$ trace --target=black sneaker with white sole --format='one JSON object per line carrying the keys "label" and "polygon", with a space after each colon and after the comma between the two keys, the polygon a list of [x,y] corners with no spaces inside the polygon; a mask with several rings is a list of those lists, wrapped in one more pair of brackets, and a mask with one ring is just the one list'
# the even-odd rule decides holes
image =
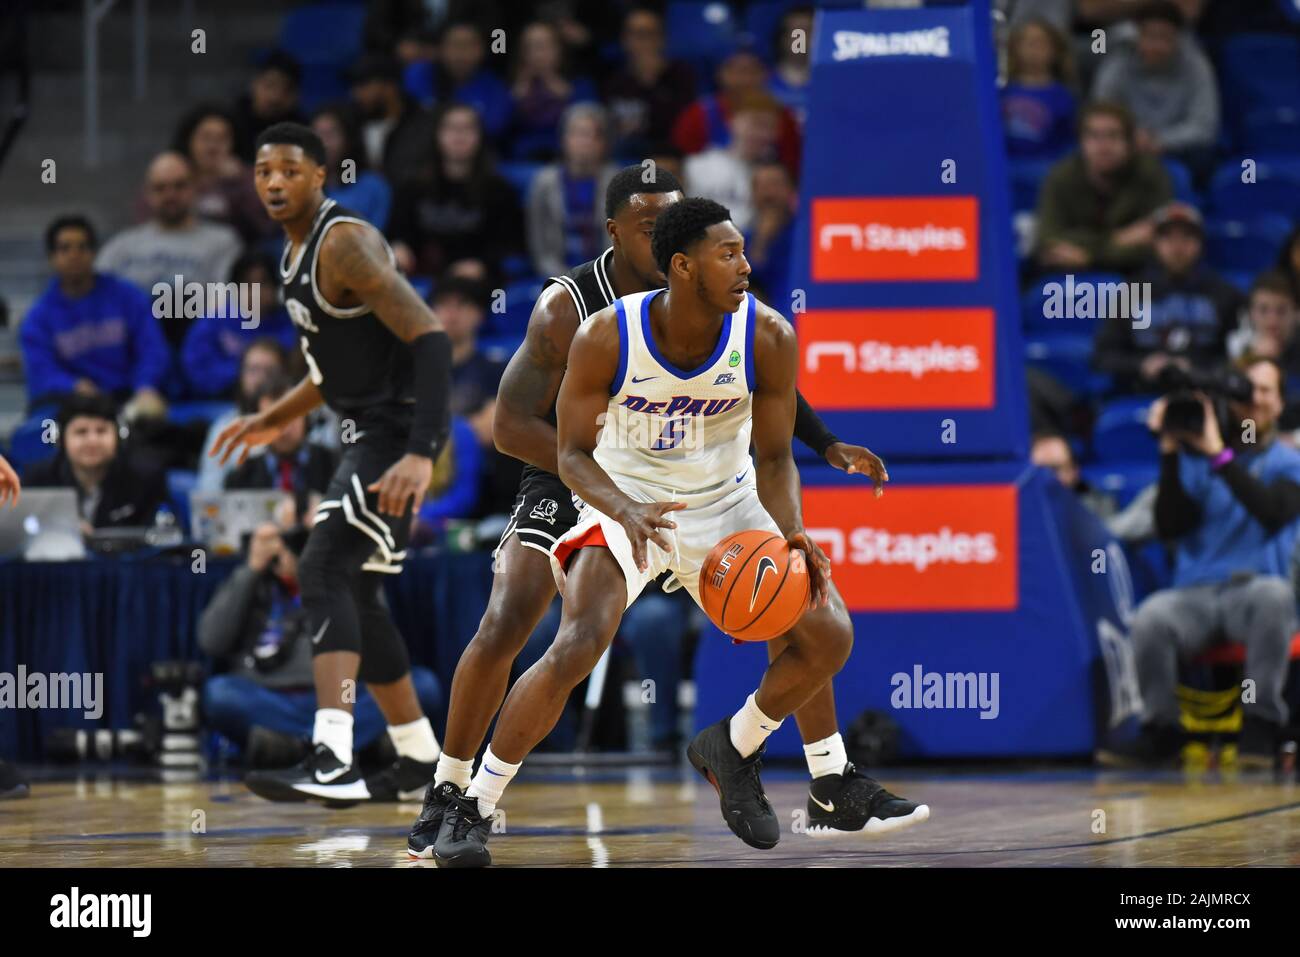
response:
{"label": "black sneaker with white sole", "polygon": [[810,787],[807,808],[809,818],[807,832],[811,837],[827,836],[842,832],[864,832],[871,835],[882,835],[924,822],[929,819],[929,807],[924,804],[917,804],[894,795],[873,779],[859,771],[851,761],[840,774],[824,775],[813,780]]}
{"label": "black sneaker with white sole", "polygon": [[462,790],[451,781],[445,781],[439,784],[430,784],[426,790],[422,810],[414,823],[408,836],[408,854],[414,858],[429,859],[433,857],[435,843],[439,833],[445,812],[452,798],[461,796]]}
{"label": "black sneaker with white sole", "polygon": [[486,847],[491,831],[492,817],[480,816],[477,798],[458,793],[449,795],[434,848],[433,856],[439,867],[460,868],[485,867],[491,864],[491,856]]}
{"label": "black sneaker with white sole", "polygon": [[320,800],[332,806],[346,806],[370,799],[365,781],[355,764],[343,764],[327,745],[319,742],[301,763],[288,768],[252,771],[245,776],[245,784],[255,794],[265,799],[278,802]]}
{"label": "black sneaker with white sole", "polygon": [[397,756],[396,761],[379,771],[364,777],[370,802],[412,802],[421,799],[433,782],[437,762],[421,762],[407,756]]}
{"label": "black sneaker with white sole", "polygon": [[779,842],[780,825],[775,811],[765,795],[759,775],[765,744],[752,754],[743,758],[731,743],[728,717],[701,731],[689,745],[687,755],[691,763],[714,787],[718,793],[723,819],[731,830],[746,844],[759,849],[770,849]]}

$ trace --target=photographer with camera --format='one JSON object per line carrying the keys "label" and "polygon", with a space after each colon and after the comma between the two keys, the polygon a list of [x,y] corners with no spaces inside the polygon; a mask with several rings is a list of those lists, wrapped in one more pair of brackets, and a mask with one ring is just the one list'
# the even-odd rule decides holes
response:
{"label": "photographer with camera", "polygon": [[1147,423],[1159,436],[1161,468],[1155,507],[1156,532],[1175,549],[1173,587],[1153,593],[1137,608],[1131,628],[1143,706],[1142,729],[1135,742],[1098,752],[1100,762],[1115,765],[1161,765],[1178,757],[1183,742],[1175,690],[1179,660],[1193,658],[1221,638],[1246,645],[1245,678],[1253,682],[1254,695],[1243,695],[1244,721],[1238,750],[1243,766],[1273,766],[1278,732],[1288,719],[1283,694],[1290,641],[1297,625],[1296,598],[1288,576],[1300,509],[1300,452],[1276,440],[1276,424],[1283,407],[1283,373],[1275,360],[1246,355],[1229,372],[1217,377],[1183,375],[1184,386],[1154,402]]}
{"label": "photographer with camera", "polygon": [[[257,528],[249,540],[246,561],[227,578],[205,609],[199,621],[198,640],[203,651],[227,666],[225,672],[208,678],[203,689],[203,708],[209,725],[243,748],[249,767],[280,767],[298,760],[307,752],[317,709],[312,670],[312,636],[306,632],[306,618],[301,606],[297,573],[298,555],[306,539],[306,530],[267,523]],[[355,742],[359,749],[377,741],[386,729],[386,721],[370,692],[361,684],[355,700]],[[412,666],[411,677],[425,713],[438,713],[442,695],[437,679],[428,669]],[[372,786],[372,800],[388,798]]]}

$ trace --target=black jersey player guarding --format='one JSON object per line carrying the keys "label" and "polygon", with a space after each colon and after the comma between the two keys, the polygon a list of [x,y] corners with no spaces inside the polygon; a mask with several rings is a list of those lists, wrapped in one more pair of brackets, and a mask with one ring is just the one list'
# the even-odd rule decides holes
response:
{"label": "black jersey player guarding", "polygon": [[[391,251],[376,229],[324,197],[325,153],[320,140],[305,126],[283,122],[267,129],[257,138],[254,175],[258,195],[271,217],[284,226],[287,240],[280,267],[286,306],[298,330],[309,375],[267,411],[238,419],[221,433],[209,454],[245,459],[252,447],[271,441],[288,423],[325,403],[343,420],[345,451],[318,510],[299,564],[300,591],[314,652],[313,667],[317,704],[312,753],[296,768],[249,774],[245,782],[256,794],[272,800],[393,800],[418,794],[431,780],[440,748],[411,683],[406,647],[391,620],[382,592],[383,575],[400,572],[413,508],[427,489],[436,457],[449,431],[450,343],[437,318],[394,267]],[[352,713],[358,679],[366,683],[385,717],[399,757],[395,766],[364,780],[352,760]]]}
{"label": "black jersey player guarding", "polygon": [[[499,546],[492,594],[477,633],[460,659],[453,679],[446,736],[435,783],[407,841],[410,855],[431,857],[446,806],[470,785],[473,761],[505,696],[511,666],[557,593],[548,560],[550,548],[578,519],[569,490],[558,477],[555,405],[571,342],[581,323],[622,296],[667,285],[651,251],[651,237],[657,216],[683,197],[681,185],[670,172],[632,165],[613,176],[604,199],[611,247],[595,259],[547,281],[531,317],[524,343],[512,358],[499,388],[494,427],[497,448],[526,463],[512,519]],[[833,691],[829,682],[795,713],[814,783],[808,801],[810,825],[840,830],[885,830],[924,819],[913,804],[896,798],[847,762],[838,729]],[[880,459],[865,448],[838,441],[799,395],[794,435],[838,469],[871,477],[878,496],[887,475]],[[767,643],[773,659],[786,647],[783,638]],[[853,799],[836,799],[842,791]]]}

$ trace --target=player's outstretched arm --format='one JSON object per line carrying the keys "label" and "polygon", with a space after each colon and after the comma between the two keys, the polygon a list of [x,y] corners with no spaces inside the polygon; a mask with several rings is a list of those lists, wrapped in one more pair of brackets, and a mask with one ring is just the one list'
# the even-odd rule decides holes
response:
{"label": "player's outstretched arm", "polygon": [[869,476],[874,484],[876,498],[883,494],[883,483],[890,480],[883,461],[866,447],[849,444],[838,439],[828,428],[803,395],[796,390],[797,409],[793,434],[799,441],[822,457],[832,466],[849,474],[864,474]]}
{"label": "player's outstretched arm", "polygon": [[565,371],[570,347],[579,325],[579,317],[571,297],[561,284],[555,283],[545,289],[533,309],[524,341],[509,362],[499,385],[493,428],[495,446],[503,453],[558,475],[557,430],[546,417],[558,394]]}
{"label": "player's outstretched arm", "polygon": [[320,246],[320,272],[343,284],[349,291],[367,305],[391,332],[410,347],[414,366],[415,411],[405,456],[392,465],[369,489],[377,492],[380,512],[401,516],[412,497],[418,505],[432,478],[433,461],[437,458],[450,433],[450,396],[451,344],[438,318],[392,264],[380,234],[371,227],[342,222],[329,230]]}
{"label": "player's outstretched arm", "polygon": [[797,345],[792,327],[778,313],[760,304],[755,317],[754,357],[757,382],[753,392],[752,410],[756,484],[760,500],[792,547],[803,551],[807,560],[815,607],[825,604],[829,597],[827,582],[829,563],[820,549],[805,533],[802,516],[800,483],[790,444],[796,410]]}
{"label": "player's outstretched arm", "polygon": [[236,451],[240,451],[237,464],[243,465],[251,449],[272,442],[289,423],[311,412],[322,404],[323,398],[317,387],[308,376],[264,411],[238,417],[219,433],[208,456],[221,456],[220,461],[223,466]]}
{"label": "player's outstretched arm", "polygon": [[666,517],[666,513],[684,507],[681,503],[639,503],[624,494],[595,460],[593,454],[608,409],[611,385],[617,373],[619,354],[619,335],[614,308],[609,307],[591,317],[575,334],[568,358],[568,371],[563,378],[557,402],[558,440],[558,473],[562,481],[592,507],[619,522],[627,532],[637,567],[647,569],[647,541],[653,541],[667,552],[672,547],[659,530],[676,528],[676,524]]}

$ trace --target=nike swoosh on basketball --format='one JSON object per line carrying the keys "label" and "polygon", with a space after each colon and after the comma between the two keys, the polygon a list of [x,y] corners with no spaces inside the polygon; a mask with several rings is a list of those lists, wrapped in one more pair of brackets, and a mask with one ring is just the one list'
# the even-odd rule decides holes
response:
{"label": "nike swoosh on basketball", "polygon": [[775,574],[777,570],[774,560],[768,556],[763,556],[760,560],[750,601],[748,610],[752,611],[754,605],[765,576],[769,571]]}
{"label": "nike swoosh on basketball", "polygon": [[318,645],[330,623],[330,619],[327,618],[317,633],[311,639],[313,645]]}
{"label": "nike swoosh on basketball", "polygon": [[814,795],[810,794],[811,800],[828,813],[832,813],[836,810],[833,802],[828,803],[824,803],[817,799]]}
{"label": "nike swoosh on basketball", "polygon": [[640,378],[633,376],[632,380],[631,380],[633,384],[637,384],[654,379],[658,378],[658,376],[641,377]]}

